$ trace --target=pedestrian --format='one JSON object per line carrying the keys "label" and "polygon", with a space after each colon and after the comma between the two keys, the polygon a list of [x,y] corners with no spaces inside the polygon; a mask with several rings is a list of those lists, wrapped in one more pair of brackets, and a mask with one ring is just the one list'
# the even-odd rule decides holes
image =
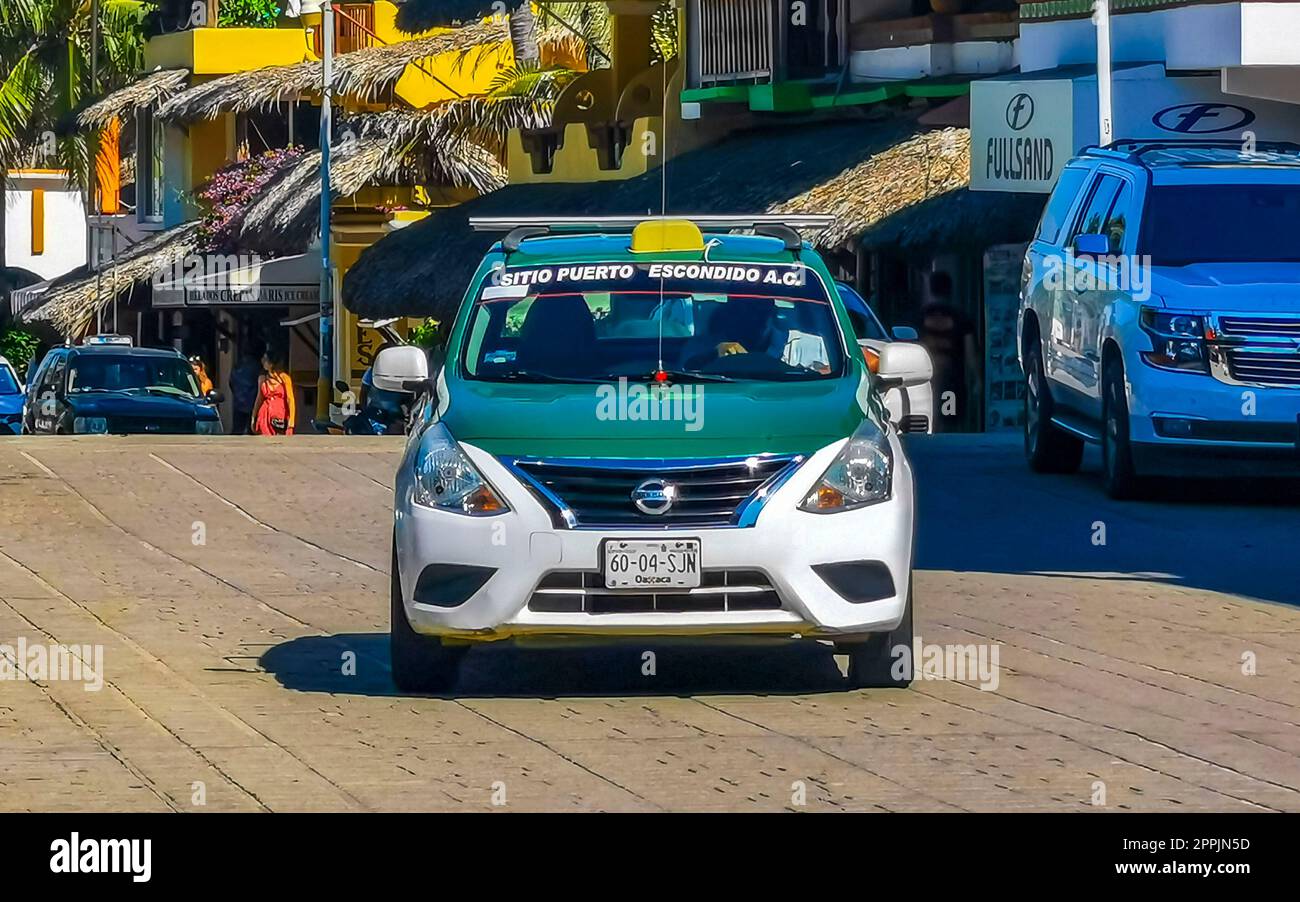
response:
{"label": "pedestrian", "polygon": [[257,395],[251,417],[251,432],[260,435],[293,435],[296,412],[293,383],[285,369],[283,356],[278,352],[267,349],[262,358],[263,372],[259,378]]}
{"label": "pedestrian", "polygon": [[207,372],[205,363],[200,356],[194,355],[189,358],[189,362],[199,386],[199,396],[205,397],[214,390],[214,385]]}
{"label": "pedestrian", "polygon": [[980,393],[979,365],[974,328],[969,318],[953,304],[953,283],[950,275],[942,270],[930,273],[928,285],[928,297],[922,308],[920,340],[930,353],[934,368],[933,390],[937,415],[935,425],[938,432],[958,431],[968,418],[968,399]]}
{"label": "pedestrian", "polygon": [[250,434],[252,417],[259,391],[259,377],[261,370],[257,354],[246,351],[241,354],[239,362],[229,376],[229,386],[232,408],[232,425],[234,434]]}

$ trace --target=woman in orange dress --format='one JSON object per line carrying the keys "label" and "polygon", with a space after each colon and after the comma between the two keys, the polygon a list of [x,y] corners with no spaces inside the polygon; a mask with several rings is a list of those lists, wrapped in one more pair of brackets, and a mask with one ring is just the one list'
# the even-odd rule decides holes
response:
{"label": "woman in orange dress", "polygon": [[289,374],[285,371],[283,358],[275,352],[267,351],[262,358],[263,373],[259,377],[258,391],[251,417],[251,432],[258,435],[292,435],[294,431],[293,425],[296,417],[296,409],[293,384]]}

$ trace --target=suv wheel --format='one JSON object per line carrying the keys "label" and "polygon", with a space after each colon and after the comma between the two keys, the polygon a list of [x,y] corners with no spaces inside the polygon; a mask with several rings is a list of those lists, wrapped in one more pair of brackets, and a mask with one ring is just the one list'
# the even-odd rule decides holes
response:
{"label": "suv wheel", "polygon": [[[852,689],[871,688],[906,688],[912,681],[914,665],[909,659],[913,641],[912,604],[912,591],[909,583],[909,593],[903,618],[898,627],[887,633],[873,634],[863,642],[843,645],[839,649],[849,657],[847,681]],[[907,662],[913,665],[904,673],[896,675],[893,651],[899,644],[909,649]]]}
{"label": "suv wheel", "polygon": [[1118,499],[1134,498],[1142,492],[1143,481],[1134,470],[1130,440],[1130,420],[1127,405],[1123,364],[1117,357],[1110,357],[1103,367],[1103,420],[1102,451],[1104,487],[1110,497]]}
{"label": "suv wheel", "polygon": [[391,671],[394,684],[402,692],[425,694],[445,692],[454,686],[467,647],[449,647],[436,637],[424,636],[413,630],[406,616],[402,600],[397,556],[394,542],[390,574],[391,623],[390,632],[390,653]]}
{"label": "suv wheel", "polygon": [[1026,457],[1032,471],[1043,473],[1071,473],[1077,471],[1081,463],[1084,447],[1082,439],[1063,431],[1052,423],[1054,403],[1047,385],[1037,336],[1026,336],[1024,365],[1026,373],[1024,444]]}

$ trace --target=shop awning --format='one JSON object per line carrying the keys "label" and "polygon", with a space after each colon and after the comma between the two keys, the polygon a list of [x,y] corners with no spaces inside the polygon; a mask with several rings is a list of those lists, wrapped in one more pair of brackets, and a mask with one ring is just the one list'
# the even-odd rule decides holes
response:
{"label": "shop awning", "polygon": [[205,271],[186,272],[182,266],[171,277],[158,281],[153,288],[152,304],[158,308],[199,307],[241,308],[248,307],[319,305],[321,262],[319,255],[305,254],[266,260],[243,254],[226,256],[209,254],[202,257]]}
{"label": "shop awning", "polygon": [[[969,169],[969,133],[963,128],[924,132],[910,119],[896,118],[873,122],[857,120],[783,125],[778,129],[754,129],[672,160],[667,167],[668,213],[834,213],[840,220],[834,229],[809,237],[823,250],[854,246],[859,238],[909,207],[955,191],[966,193]],[[496,236],[470,231],[467,221],[470,216],[565,216],[660,213],[663,194],[662,170],[620,182],[514,185],[456,207],[436,211],[427,218],[384,238],[365,251],[343,280],[344,305],[361,316],[445,316],[458,305],[477,264]],[[932,236],[936,250],[961,237],[951,229],[937,228]],[[986,245],[1019,238],[979,231]]]}

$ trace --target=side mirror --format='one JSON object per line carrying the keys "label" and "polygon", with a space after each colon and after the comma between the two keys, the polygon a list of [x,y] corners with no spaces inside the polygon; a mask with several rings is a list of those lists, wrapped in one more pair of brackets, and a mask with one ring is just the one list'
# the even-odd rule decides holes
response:
{"label": "side mirror", "polygon": [[919,333],[915,328],[908,326],[894,326],[891,331],[892,336],[896,341],[907,342],[914,342],[919,340]]}
{"label": "side mirror", "polygon": [[374,388],[385,391],[402,392],[417,394],[431,390],[428,362],[425,352],[421,349],[413,346],[398,346],[384,349],[376,358],[372,366],[372,383]]}
{"label": "side mirror", "polygon": [[878,379],[883,387],[904,387],[929,383],[933,377],[933,363],[927,350],[920,344],[893,343],[883,345],[879,351]]}
{"label": "side mirror", "polygon": [[1110,251],[1109,240],[1106,235],[1095,233],[1087,233],[1076,236],[1074,244],[1074,252],[1076,257],[1095,257],[1108,255]]}
{"label": "side mirror", "polygon": [[345,381],[340,379],[335,381],[334,385],[336,390],[345,395],[351,391],[350,385]]}
{"label": "side mirror", "polygon": [[221,392],[214,389],[206,393],[205,398],[208,403],[214,405],[218,405],[224,403],[225,397]]}

